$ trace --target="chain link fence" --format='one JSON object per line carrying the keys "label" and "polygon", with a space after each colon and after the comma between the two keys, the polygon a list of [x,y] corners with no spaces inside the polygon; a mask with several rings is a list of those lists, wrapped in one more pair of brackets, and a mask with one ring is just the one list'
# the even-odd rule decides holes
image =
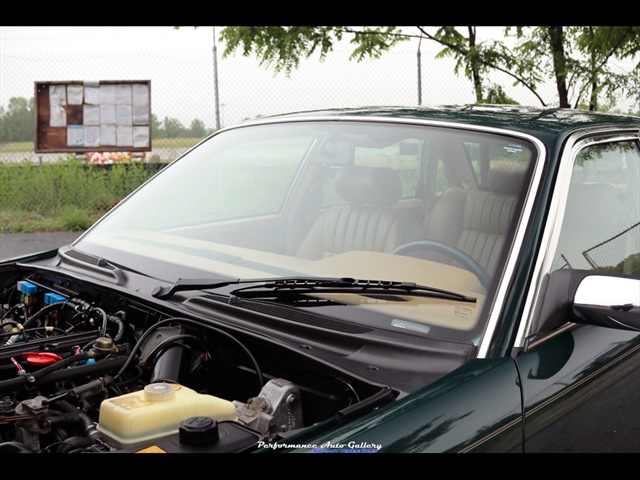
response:
{"label": "chain link fence", "polygon": [[593,269],[608,269],[620,273],[635,275],[640,274],[640,259],[637,258],[640,251],[640,222],[636,224],[617,235],[607,240],[584,251],[583,254]]}
{"label": "chain link fence", "polygon": [[[223,58],[224,45],[216,44],[214,27],[184,27],[172,33],[167,44],[167,27],[120,28],[60,27],[2,27],[14,37],[3,37],[3,47],[0,51],[0,104],[5,110],[11,97],[33,98],[35,82],[108,81],[148,80],[150,84],[151,113],[161,127],[178,126],[188,131],[196,122],[210,132],[254,118],[293,111],[368,106],[425,105],[473,103],[475,99],[471,82],[462,75],[454,74],[455,63],[451,58],[435,59],[440,47],[432,42],[413,40],[402,44],[378,59],[358,62],[349,58],[353,49],[346,43],[340,44],[322,61],[317,57],[304,60],[289,76],[261,65],[255,57],[245,57],[239,54]],[[0,167],[12,164],[42,165],[58,161],[69,155],[57,153],[36,153],[29,141],[18,144],[0,142]],[[152,133],[151,148],[145,159],[161,163],[173,160],[206,135],[202,133],[194,138],[162,138]],[[501,85],[506,94],[521,104],[541,105],[537,97],[523,87],[514,86],[511,78],[501,73],[490,77],[492,83]],[[30,170],[22,175],[22,189],[34,198],[43,196],[42,185],[52,184],[45,176],[39,186],[30,187],[24,182],[35,180],[36,171]],[[6,195],[0,195],[0,214],[17,208],[15,202],[25,203],[13,189],[4,188]],[[539,87],[538,93],[547,105],[555,105],[557,97],[553,82]],[[92,47],[95,35],[105,37],[117,30],[121,33],[105,40],[103,49]],[[0,182],[13,182],[17,174],[5,168]],[[3,220],[2,229],[10,228],[12,220]],[[104,190],[111,193],[114,188],[105,184]],[[113,200],[105,194],[110,206]],[[77,37],[79,28],[85,33]]]}
{"label": "chain link fence", "polygon": [[[10,96],[34,97],[34,82],[104,80],[149,80],[151,87],[151,112],[161,124],[167,119],[188,129],[194,120],[202,121],[208,132],[249,119],[292,111],[377,105],[400,105],[473,103],[475,99],[470,81],[454,72],[455,63],[450,59],[434,59],[441,47],[431,42],[409,41],[374,60],[350,61],[350,45],[339,46],[322,62],[318,57],[305,60],[288,76],[261,65],[255,57],[244,57],[240,54],[223,58],[224,45],[214,43],[215,30],[211,27],[185,28],[170,33],[176,34],[169,48],[154,42],[152,38],[136,36],[132,28],[126,47],[118,47],[114,38],[113,50],[97,51],[82,51],[78,45],[71,45],[72,50],[58,48],[52,52],[46,51],[47,44],[61,40],[59,31],[53,30],[50,37],[41,38],[38,48],[19,53],[1,53],[1,104],[5,109]],[[512,86],[513,80],[498,73],[491,78],[492,82],[502,85],[507,94],[522,104],[539,104],[538,99],[524,88]],[[170,161],[185,150],[184,142],[168,139],[155,146],[153,137],[151,157]],[[50,161],[59,157],[55,154],[37,154],[27,151],[13,151],[0,147],[0,161],[20,161],[27,158],[34,162]],[[549,105],[554,103],[555,95],[553,84],[544,86],[539,93]],[[182,39],[196,35],[200,38],[198,44],[184,49]],[[93,35],[101,35],[103,30],[97,29]],[[92,31],[86,30],[87,42]],[[24,42],[30,32],[26,29]]]}

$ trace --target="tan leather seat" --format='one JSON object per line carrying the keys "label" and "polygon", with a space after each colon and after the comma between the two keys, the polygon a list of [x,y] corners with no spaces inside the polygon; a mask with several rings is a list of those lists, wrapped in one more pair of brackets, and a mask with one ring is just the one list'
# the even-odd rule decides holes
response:
{"label": "tan leather seat", "polygon": [[[489,169],[489,190],[473,190],[461,187],[454,187],[445,191],[438,200],[423,223],[424,238],[444,243],[455,247],[472,257],[491,275],[495,272],[501,257],[505,240],[510,228],[518,197],[522,187],[526,170],[522,166],[512,165],[503,165]],[[431,254],[422,256],[440,261],[452,261],[442,254]]]}
{"label": "tan leather seat", "polygon": [[402,195],[402,183],[397,173],[393,169],[356,166],[348,166],[340,169],[335,178],[335,186],[337,194],[349,204],[330,208],[321,214],[313,225],[297,251],[296,256],[312,259],[318,259],[352,250],[359,250],[383,252],[392,252],[399,245],[418,239],[421,233],[419,224],[408,216],[392,208]]}

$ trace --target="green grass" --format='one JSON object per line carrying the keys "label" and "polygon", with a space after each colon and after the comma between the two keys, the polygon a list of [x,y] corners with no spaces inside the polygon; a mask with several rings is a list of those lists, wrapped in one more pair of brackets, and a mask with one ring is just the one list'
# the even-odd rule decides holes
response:
{"label": "green grass", "polygon": [[127,195],[155,173],[153,166],[146,163],[114,164],[107,167],[87,164],[72,157],[52,163],[34,165],[28,162],[16,163],[0,163],[0,232],[76,231],[86,229],[94,222]]}
{"label": "green grass", "polygon": [[[113,164],[107,168],[84,163],[85,157],[61,154],[58,161],[35,166],[26,159],[21,162],[0,162],[0,233],[51,231],[73,231],[86,229],[113,206],[157,171],[149,164],[133,162],[126,165]],[[162,138],[153,140],[153,149],[183,149],[193,147],[201,138]],[[34,152],[33,142],[9,142],[0,144],[0,152],[5,153]],[[161,161],[174,160],[170,158]]]}
{"label": "green grass", "polygon": [[0,212],[0,233],[24,233],[45,232],[68,231],[83,231],[90,227],[100,216],[95,212],[90,212],[86,211],[69,209],[67,212],[62,212],[58,214],[53,214],[43,215],[31,212],[7,211]]}

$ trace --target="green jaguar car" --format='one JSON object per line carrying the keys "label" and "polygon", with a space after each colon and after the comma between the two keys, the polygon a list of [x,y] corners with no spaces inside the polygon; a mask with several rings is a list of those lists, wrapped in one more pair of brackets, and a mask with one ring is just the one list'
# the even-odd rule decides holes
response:
{"label": "green jaguar car", "polygon": [[566,109],[495,105],[376,107],[300,112],[257,119],[217,131],[157,173],[68,246],[0,262],[0,453],[253,453],[264,454],[516,452],[640,452],[640,117]]}

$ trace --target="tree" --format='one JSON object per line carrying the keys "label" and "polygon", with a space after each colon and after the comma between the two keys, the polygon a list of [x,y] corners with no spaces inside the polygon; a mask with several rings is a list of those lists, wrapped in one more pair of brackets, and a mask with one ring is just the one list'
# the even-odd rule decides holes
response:
{"label": "tree", "polygon": [[203,121],[199,119],[194,119],[191,123],[188,133],[189,137],[194,138],[202,138],[206,136],[207,132],[205,125]]}
{"label": "tree", "polygon": [[634,70],[630,75],[619,74],[610,69],[609,59],[620,60],[635,59],[640,51],[640,26],[621,27],[599,26],[597,27],[579,27],[576,42],[579,50],[585,54],[588,63],[584,69],[585,86],[589,85],[591,89],[589,100],[591,109],[598,109],[598,95],[603,92],[606,98],[615,105],[616,94],[621,90],[625,91],[635,98],[636,103],[640,106],[640,62],[637,62]]}
{"label": "tree", "polygon": [[0,107],[0,140],[4,142],[11,142],[34,141],[35,122],[34,109],[34,101],[33,97],[29,99],[21,97],[10,97],[6,110]]}
{"label": "tree", "polygon": [[184,138],[188,137],[195,138],[203,138],[211,133],[211,132],[207,130],[203,121],[199,119],[192,120],[189,128],[185,128],[183,124],[178,119],[171,117],[165,117],[161,122],[156,115],[152,113],[151,118],[151,129],[153,138]]}
{"label": "tree", "polygon": [[[417,34],[397,27],[271,27],[245,27],[229,26],[220,31],[220,41],[227,42],[222,56],[227,56],[240,49],[245,56],[255,53],[262,64],[274,67],[276,73],[283,71],[288,75],[302,60],[318,52],[322,61],[333,48],[335,43],[350,34],[354,49],[351,58],[359,61],[367,57],[377,58],[400,42],[417,36],[437,43],[443,47],[436,58],[450,57],[456,60],[455,73],[462,73],[471,80],[477,103],[499,100],[512,104],[501,86],[492,84],[487,78],[490,72],[499,71],[512,77],[515,84],[520,85],[532,92],[541,104],[546,105],[536,88],[544,81],[555,78],[559,107],[578,106],[589,91],[589,108],[597,110],[599,96],[603,95],[611,101],[615,92],[623,90],[640,103],[640,61],[630,72],[616,73],[612,67],[613,60],[636,59],[640,51],[640,27],[627,26],[597,27],[505,27],[505,40],[478,41],[478,27],[473,26],[461,27],[414,27]],[[506,41],[510,37],[517,43],[510,47]]]}
{"label": "tree", "polygon": [[[505,59],[504,64],[521,76],[527,71],[534,72],[529,84],[534,85],[542,79],[551,77],[555,80],[560,106],[577,108],[581,103],[587,103],[590,110],[598,110],[600,97],[613,105],[620,92],[624,92],[640,104],[640,62],[636,62],[640,49],[640,26],[584,26],[574,27],[552,26],[525,27],[516,27],[514,36],[519,41],[511,58]],[[637,65],[629,72],[616,72],[612,67],[617,60],[635,60]]]}
{"label": "tree", "polygon": [[332,51],[335,43],[341,41],[344,35],[353,35],[351,42],[355,47],[350,59],[362,60],[366,57],[379,58],[383,53],[400,42],[410,39],[396,27],[363,27],[359,29],[341,26],[334,27],[314,26],[229,26],[220,31],[220,41],[227,42],[222,56],[228,56],[241,47],[243,56],[249,56],[254,50],[262,65],[273,66],[276,72],[284,71],[288,74],[298,66],[303,57],[310,57],[318,50],[322,61]]}
{"label": "tree", "polygon": [[158,118],[156,114],[151,114],[151,133],[153,138],[163,138],[164,134],[163,125]]}
{"label": "tree", "polygon": [[185,128],[181,122],[178,119],[170,117],[165,117],[163,123],[164,138],[179,138],[184,137],[185,132]]}

